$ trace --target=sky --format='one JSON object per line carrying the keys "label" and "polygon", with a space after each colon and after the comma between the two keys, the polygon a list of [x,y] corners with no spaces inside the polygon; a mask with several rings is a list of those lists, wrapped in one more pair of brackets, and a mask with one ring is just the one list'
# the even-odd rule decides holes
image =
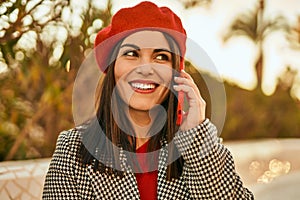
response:
{"label": "sky", "polygon": [[[239,0],[213,0],[211,6],[206,8],[200,6],[185,10],[180,1],[180,0],[157,0],[153,2],[160,6],[166,6],[170,8],[180,17],[187,32],[188,38],[192,40],[200,46],[208,55],[214,63],[220,76],[224,78],[228,81],[241,87],[250,90],[254,88],[256,84],[256,78],[254,68],[254,62],[257,54],[254,44],[248,39],[241,37],[236,37],[231,39],[225,43],[222,40],[222,36],[230,25],[232,19],[241,13],[246,12],[250,9],[254,8],[256,0],[241,1]],[[265,49],[265,65],[262,90],[268,95],[271,95],[275,89],[277,79],[284,71],[286,66],[290,65],[292,69],[297,69],[299,72],[297,76],[299,82],[298,87],[294,89],[300,99],[300,51],[291,51],[282,34],[278,33],[274,33],[267,38],[264,45]],[[296,24],[296,16],[300,14],[300,0],[266,0],[265,5],[265,16],[269,18],[282,14],[289,19],[290,23]],[[130,7],[142,1],[140,0],[113,0],[113,13],[123,7]]]}

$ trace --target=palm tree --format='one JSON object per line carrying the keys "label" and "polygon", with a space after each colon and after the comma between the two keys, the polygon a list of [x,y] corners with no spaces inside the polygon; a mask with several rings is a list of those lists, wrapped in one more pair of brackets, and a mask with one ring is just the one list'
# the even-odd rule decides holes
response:
{"label": "palm tree", "polygon": [[265,4],[264,0],[259,0],[258,6],[253,10],[248,13],[243,14],[237,17],[233,22],[230,27],[228,32],[223,36],[223,41],[226,42],[234,36],[245,36],[255,43],[257,49],[258,55],[255,62],[255,67],[257,82],[257,87],[261,89],[263,74],[263,69],[264,57],[263,44],[266,37],[272,32],[282,29],[287,30],[288,28],[286,21],[281,15],[272,20],[264,18]]}

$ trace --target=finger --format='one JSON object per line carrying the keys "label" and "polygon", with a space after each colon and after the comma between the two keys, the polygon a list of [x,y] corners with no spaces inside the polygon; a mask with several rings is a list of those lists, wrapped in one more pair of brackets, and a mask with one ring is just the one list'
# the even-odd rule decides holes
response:
{"label": "finger", "polygon": [[207,106],[205,100],[201,97],[203,96],[198,96],[198,93],[191,87],[187,85],[183,85],[183,84],[181,85],[175,85],[173,86],[174,90],[178,91],[183,91],[187,96],[189,103],[190,106],[195,105],[195,106],[197,105],[203,107]]}
{"label": "finger", "polygon": [[190,84],[197,92],[200,98],[201,97],[202,99],[201,93],[198,87],[195,83],[194,80],[191,75],[184,70],[181,70],[180,74],[182,78],[183,77],[187,79],[191,81],[189,82],[192,84]]}
{"label": "finger", "polygon": [[187,94],[188,99],[197,99],[198,97],[195,92],[193,88],[190,86],[183,84],[179,84],[181,85],[175,85],[173,86],[174,90],[178,91],[182,91]]}
{"label": "finger", "polygon": [[180,71],[180,76],[178,77],[184,78],[188,80],[193,83],[194,81],[194,80],[190,74],[183,70]]}
{"label": "finger", "polygon": [[180,77],[174,77],[174,81],[178,84],[184,84],[190,86],[191,87],[195,87],[193,86],[197,87],[193,81],[194,80],[190,80],[186,78]]}
{"label": "finger", "polygon": [[191,75],[185,71],[183,70],[181,70],[180,73],[181,77],[183,77],[193,81],[193,79]]}
{"label": "finger", "polygon": [[194,81],[187,78],[177,77],[175,77],[174,80],[177,84],[180,84],[187,85],[193,88],[196,93],[198,96],[198,97],[202,97],[201,96],[200,92],[197,86],[194,82]]}

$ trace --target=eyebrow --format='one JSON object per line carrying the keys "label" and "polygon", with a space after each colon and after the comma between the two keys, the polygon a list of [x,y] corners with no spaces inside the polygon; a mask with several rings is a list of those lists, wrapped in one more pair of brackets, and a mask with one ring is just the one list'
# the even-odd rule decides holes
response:
{"label": "eyebrow", "polygon": [[[126,47],[130,47],[134,49],[139,51],[140,50],[142,49],[138,46],[134,44],[125,43],[127,44],[123,44],[120,48],[120,49]],[[159,49],[154,49],[154,53],[156,53],[164,51],[171,53],[173,53],[169,50],[164,48],[157,48]]]}
{"label": "eyebrow", "polygon": [[164,51],[170,53],[172,53],[170,50],[162,48],[158,49],[154,49],[154,53],[163,52]]}
{"label": "eyebrow", "polygon": [[140,47],[136,46],[138,45],[130,44],[124,44],[119,48],[127,47],[131,47],[137,50],[140,50]]}

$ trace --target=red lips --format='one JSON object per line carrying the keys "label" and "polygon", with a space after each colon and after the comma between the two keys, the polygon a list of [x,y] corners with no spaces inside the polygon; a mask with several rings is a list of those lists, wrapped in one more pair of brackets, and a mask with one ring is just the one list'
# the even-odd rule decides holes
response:
{"label": "red lips", "polygon": [[156,83],[156,82],[148,80],[137,80],[133,81],[129,82],[129,83],[131,87],[134,91],[139,93],[146,94],[153,93],[159,85],[159,84]]}

